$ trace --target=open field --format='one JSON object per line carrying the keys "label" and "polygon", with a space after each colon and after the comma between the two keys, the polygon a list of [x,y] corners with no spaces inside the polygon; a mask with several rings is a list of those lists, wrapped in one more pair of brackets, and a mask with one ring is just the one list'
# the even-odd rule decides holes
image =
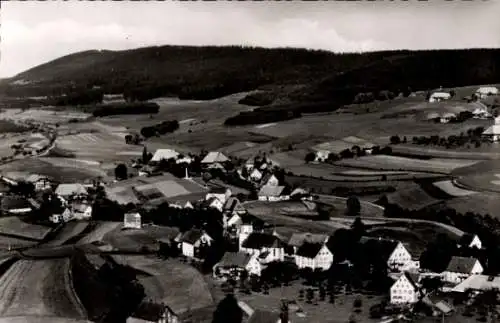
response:
{"label": "open field", "polygon": [[14,216],[7,217],[0,217],[0,235],[2,234],[16,236],[34,240],[41,240],[52,230],[51,227],[41,225],[33,224],[23,221],[20,217]]}
{"label": "open field", "polygon": [[0,119],[5,119],[17,121],[33,121],[47,123],[51,124],[62,123],[67,123],[70,119],[85,120],[92,115],[75,110],[71,110],[67,109],[63,110],[59,110],[54,108],[47,107],[42,109],[35,109],[35,108],[26,110],[16,109],[12,109],[4,110],[0,115]]}
{"label": "open field", "polygon": [[456,210],[461,213],[472,212],[482,214],[489,214],[493,217],[498,217],[498,211],[500,207],[500,200],[498,197],[498,193],[479,192],[479,193],[467,196],[459,197],[455,198],[445,201],[445,205]]}
{"label": "open field", "polygon": [[32,174],[33,173],[47,176],[54,179],[57,182],[62,182],[83,181],[108,174],[94,166],[89,166],[88,164],[65,158],[43,157],[45,158],[27,158],[14,161],[6,164],[0,165],[0,172],[7,172],[24,171],[28,168]]}
{"label": "open field", "polygon": [[49,316],[45,317],[29,316],[18,316],[12,317],[5,317],[4,318],[0,317],[0,323],[90,323],[92,322],[87,320],[81,319],[75,319],[63,317],[59,317]]}
{"label": "open field", "polygon": [[434,158],[451,158],[458,159],[479,160],[500,159],[500,149],[499,145],[493,144],[483,144],[478,148],[473,147],[469,148],[462,147],[458,149],[449,149],[437,147],[406,144],[400,144],[396,145],[390,145],[394,153],[402,154],[412,156],[418,156]]}
{"label": "open field", "polygon": [[[319,195],[318,202],[324,203],[332,206],[336,208],[339,212],[339,214],[344,214],[346,210],[346,198],[324,195]],[[360,200],[361,208],[360,215],[368,217],[383,217],[383,211],[384,213],[383,207],[381,207],[372,203],[364,201],[363,199]]]}
{"label": "open field", "polygon": [[[368,296],[354,293],[350,295],[345,294],[335,295],[335,304],[328,303],[328,296],[325,301],[318,301],[318,305],[308,304],[304,301],[299,301],[299,290],[308,288],[297,282],[290,286],[286,286],[270,289],[268,296],[261,293],[253,293],[249,295],[240,294],[237,298],[247,304],[254,310],[260,309],[279,312],[279,307],[281,303],[281,299],[295,300],[304,313],[306,317],[299,317],[294,311],[290,311],[290,321],[300,323],[318,322],[333,323],[341,323],[348,322],[351,315],[355,316],[355,322],[366,323],[378,322],[381,320],[373,320],[368,317],[369,311],[368,309],[373,305],[378,303],[382,300],[382,296]],[[358,314],[354,313],[353,301],[357,298],[362,298],[362,312]],[[316,291],[316,298],[319,293]]]}
{"label": "open field", "polygon": [[21,248],[29,247],[33,246],[37,244],[37,242],[9,236],[2,236],[0,233],[0,250],[5,250]]}
{"label": "open field", "polygon": [[55,237],[46,243],[44,243],[44,247],[59,246],[63,245],[71,239],[81,234],[89,226],[89,222],[82,222],[72,221],[65,224],[61,230],[57,233]]}
{"label": "open field", "polygon": [[337,165],[369,169],[390,170],[402,170],[449,174],[455,169],[460,167],[469,166],[477,162],[472,160],[452,159],[438,159],[438,158],[427,160],[416,159],[401,157],[382,155],[371,155],[373,156],[368,156],[351,159],[342,160],[335,163]]}
{"label": "open field", "polygon": [[124,223],[120,222],[99,222],[93,230],[78,241],[78,244],[86,244],[91,243],[97,241],[102,241],[105,235],[109,232],[114,231],[114,230],[122,227]]}
{"label": "open field", "polygon": [[400,206],[405,209],[413,210],[417,210],[440,202],[441,200],[435,198],[431,196],[416,183],[408,184],[405,188],[401,188],[396,191],[392,193],[386,194],[388,200],[390,204],[395,204]]}
{"label": "open field", "polygon": [[0,316],[46,316],[65,317],[77,319],[85,319],[86,314],[73,290],[70,274],[70,262],[67,258],[63,260],[54,260],[34,261],[20,260],[15,263],[11,267],[0,279]]}
{"label": "open field", "polygon": [[130,266],[138,270],[148,273],[151,277],[140,278],[139,282],[144,286],[147,297],[159,302],[163,302],[171,308],[175,313],[181,313],[213,305],[213,300],[208,286],[203,277],[197,270],[188,264],[184,264],[176,260],[162,260],[154,257],[113,255],[113,259],[118,263]]}

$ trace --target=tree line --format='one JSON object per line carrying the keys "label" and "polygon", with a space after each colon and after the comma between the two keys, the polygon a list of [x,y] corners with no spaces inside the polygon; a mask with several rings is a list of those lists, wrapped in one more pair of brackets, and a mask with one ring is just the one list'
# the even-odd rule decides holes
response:
{"label": "tree line", "polygon": [[140,132],[143,137],[147,138],[152,137],[158,135],[162,135],[167,133],[171,133],[179,129],[179,124],[177,120],[173,120],[169,121],[168,120],[152,126],[148,126],[141,128]]}

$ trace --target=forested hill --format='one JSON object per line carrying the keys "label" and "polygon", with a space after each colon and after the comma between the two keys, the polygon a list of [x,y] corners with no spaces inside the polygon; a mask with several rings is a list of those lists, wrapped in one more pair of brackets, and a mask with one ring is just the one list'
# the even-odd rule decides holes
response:
{"label": "forested hill", "polygon": [[387,90],[395,92],[409,89],[424,90],[441,86],[457,86],[473,84],[500,83],[500,49],[490,49],[423,51],[395,51],[343,54],[336,54],[331,52],[300,49],[271,49],[244,47],[205,47],[161,46],[122,51],[87,51],[65,56],[21,73],[0,86],[0,91],[8,95],[25,96],[63,94],[69,87],[84,88],[99,86],[107,93],[139,92],[145,98],[167,95],[175,95],[183,98],[210,99],[233,93],[262,88],[267,90],[268,96],[256,105],[270,103],[281,104],[290,102],[279,98],[285,96],[295,102],[329,102],[334,104],[344,104],[358,92]]}

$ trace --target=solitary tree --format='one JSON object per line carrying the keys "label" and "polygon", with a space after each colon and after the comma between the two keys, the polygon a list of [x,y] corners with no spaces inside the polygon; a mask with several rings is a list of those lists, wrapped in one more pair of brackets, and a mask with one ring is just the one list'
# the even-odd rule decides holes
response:
{"label": "solitary tree", "polygon": [[315,160],[315,154],[312,152],[308,152],[310,153],[306,154],[305,159],[306,163],[307,163],[311,162]]}
{"label": "solitary tree", "polygon": [[144,146],[142,154],[142,162],[145,164],[149,162],[149,157],[148,153],[147,148],[148,147]]}
{"label": "solitary tree", "polygon": [[220,301],[216,309],[213,314],[212,323],[241,323],[243,319],[243,311],[239,306],[236,299],[233,294],[228,294],[225,298]]}
{"label": "solitary tree", "polygon": [[346,204],[347,209],[346,211],[347,215],[351,216],[355,216],[359,215],[361,210],[361,206],[360,202],[358,198],[354,196],[352,196],[347,199]]}
{"label": "solitary tree", "polygon": [[127,179],[128,175],[128,173],[127,168],[125,164],[122,163],[118,165],[117,166],[115,169],[115,177],[118,181],[119,180]]}

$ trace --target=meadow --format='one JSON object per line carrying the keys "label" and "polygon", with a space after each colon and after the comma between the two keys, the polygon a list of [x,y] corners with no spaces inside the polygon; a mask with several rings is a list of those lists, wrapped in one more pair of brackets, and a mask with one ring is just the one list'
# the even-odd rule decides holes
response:
{"label": "meadow", "polygon": [[52,229],[51,227],[42,225],[34,224],[23,221],[20,217],[14,216],[7,217],[0,217],[0,235],[2,234],[14,236],[21,238],[29,239],[34,240],[42,240]]}

